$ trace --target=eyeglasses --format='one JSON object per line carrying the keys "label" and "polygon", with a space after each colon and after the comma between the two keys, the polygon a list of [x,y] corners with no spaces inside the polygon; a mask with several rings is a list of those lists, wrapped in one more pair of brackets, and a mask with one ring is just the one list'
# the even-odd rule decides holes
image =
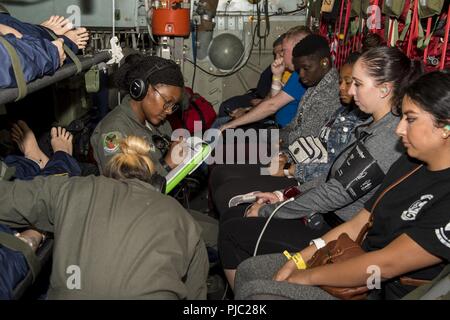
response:
{"label": "eyeglasses", "polygon": [[176,103],[168,101],[169,100],[157,90],[156,87],[152,86],[152,87],[158,94],[163,100],[164,102],[163,109],[166,110],[171,110],[171,112],[175,112],[179,107],[179,104],[175,102]]}

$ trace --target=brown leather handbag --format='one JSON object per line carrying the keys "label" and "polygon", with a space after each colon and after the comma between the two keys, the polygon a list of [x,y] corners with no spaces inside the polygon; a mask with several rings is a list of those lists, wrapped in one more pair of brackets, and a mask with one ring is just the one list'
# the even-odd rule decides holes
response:
{"label": "brown leather handbag", "polygon": [[[307,261],[308,268],[312,268],[328,264],[338,263],[364,254],[365,252],[361,247],[363,241],[368,231],[372,227],[373,221],[373,214],[374,210],[384,195],[418,170],[423,165],[420,165],[413,170],[396,181],[383,191],[377,199],[371,209],[371,214],[368,222],[364,225],[355,242],[345,233],[341,234],[336,240],[331,241],[324,247],[316,251],[309,261]],[[368,286],[350,287],[321,286],[322,289],[334,296],[340,299],[347,300],[361,300],[366,299],[369,291]]]}

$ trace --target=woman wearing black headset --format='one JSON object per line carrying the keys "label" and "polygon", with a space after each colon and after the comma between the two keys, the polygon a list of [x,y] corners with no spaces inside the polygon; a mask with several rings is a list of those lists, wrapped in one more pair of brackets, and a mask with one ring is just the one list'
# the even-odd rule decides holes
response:
{"label": "woman wearing black headset", "polygon": [[[164,177],[172,169],[183,160],[184,156],[182,145],[179,141],[171,142],[172,128],[165,118],[176,110],[184,92],[184,79],[179,67],[175,62],[155,56],[144,56],[135,54],[127,57],[115,77],[116,83],[120,90],[128,91],[121,104],[109,113],[97,126],[91,138],[94,155],[102,174],[105,174],[105,166],[114,155],[120,152],[120,141],[127,136],[134,135],[145,139],[150,145],[149,156],[154,164],[155,172]],[[215,246],[217,239],[217,221],[203,214],[189,210],[202,229],[202,235],[208,246]],[[161,179],[155,179],[155,183],[162,191]]]}
{"label": "woman wearing black headset", "polygon": [[172,151],[179,142],[170,142],[172,130],[165,118],[176,110],[182,97],[184,82],[183,76],[179,67],[175,62],[155,56],[143,56],[136,53],[127,57],[124,63],[118,71],[116,76],[115,81],[120,90],[128,92],[121,104],[108,114],[97,126],[91,138],[94,156],[102,173],[108,160],[119,151],[119,141],[129,135],[135,135],[144,138],[150,145],[150,156],[155,165],[156,172],[163,176],[176,166],[178,159],[174,159]]}

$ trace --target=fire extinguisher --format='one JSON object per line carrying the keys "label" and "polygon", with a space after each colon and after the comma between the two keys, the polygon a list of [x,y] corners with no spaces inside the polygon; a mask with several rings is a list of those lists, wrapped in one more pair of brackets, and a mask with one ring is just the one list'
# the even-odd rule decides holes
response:
{"label": "fire extinguisher", "polygon": [[152,1],[152,33],[157,36],[168,36],[187,37],[190,33],[190,0],[161,0],[157,1]]}

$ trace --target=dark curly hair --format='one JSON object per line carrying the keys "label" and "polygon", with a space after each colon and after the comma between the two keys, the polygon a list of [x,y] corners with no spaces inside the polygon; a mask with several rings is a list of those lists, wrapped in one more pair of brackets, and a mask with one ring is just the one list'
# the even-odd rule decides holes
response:
{"label": "dark curly hair", "polygon": [[375,33],[369,33],[365,35],[362,41],[362,52],[363,52],[367,51],[373,48],[379,47],[383,45],[383,40],[381,36]]}
{"label": "dark curly hair", "polygon": [[319,59],[327,58],[331,60],[330,48],[327,40],[323,36],[312,34],[307,36],[302,40],[294,47],[292,55],[296,58],[304,56],[313,56]]}
{"label": "dark curly hair", "polygon": [[126,57],[124,64],[120,67],[115,76],[115,82],[119,89],[124,91],[128,91],[133,80],[138,79],[143,79],[147,77],[150,70],[155,70],[155,66],[159,69],[164,68],[161,71],[157,70],[150,75],[147,80],[150,85],[154,86],[159,84],[170,85],[178,87],[184,87],[184,79],[179,66],[174,61],[165,59],[157,56],[144,56],[140,54],[133,54]]}
{"label": "dark curly hair", "polygon": [[344,65],[354,65],[361,55],[359,52],[352,52],[354,53],[350,53],[350,54],[345,61]]}

